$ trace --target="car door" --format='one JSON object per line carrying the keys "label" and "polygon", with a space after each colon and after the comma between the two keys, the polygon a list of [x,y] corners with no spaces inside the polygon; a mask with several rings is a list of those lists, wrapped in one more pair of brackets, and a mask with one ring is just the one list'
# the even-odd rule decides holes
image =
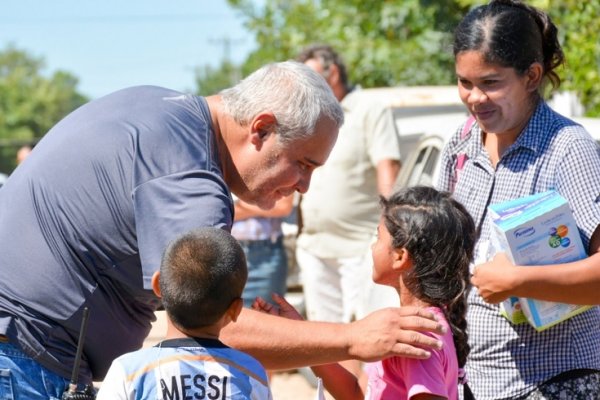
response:
{"label": "car door", "polygon": [[434,186],[437,175],[437,170],[442,150],[445,143],[444,139],[438,135],[427,135],[422,137],[402,167],[401,172],[397,180],[396,185],[397,189],[405,187],[421,185],[430,186]]}

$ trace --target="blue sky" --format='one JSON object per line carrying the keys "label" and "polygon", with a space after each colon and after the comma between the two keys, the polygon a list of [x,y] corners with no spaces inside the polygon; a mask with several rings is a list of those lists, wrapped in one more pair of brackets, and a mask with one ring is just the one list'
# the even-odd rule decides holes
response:
{"label": "blue sky", "polygon": [[45,60],[46,67],[43,73],[47,75],[58,69],[68,71],[79,78],[79,90],[88,96],[94,98],[128,86],[143,84],[153,84],[184,91],[194,89],[194,68],[203,65],[218,65],[225,56],[225,40],[230,42],[229,58],[235,62],[243,61],[255,46],[254,37],[243,28],[243,18],[223,0],[2,0],[0,16],[0,48],[4,49],[9,44]]}

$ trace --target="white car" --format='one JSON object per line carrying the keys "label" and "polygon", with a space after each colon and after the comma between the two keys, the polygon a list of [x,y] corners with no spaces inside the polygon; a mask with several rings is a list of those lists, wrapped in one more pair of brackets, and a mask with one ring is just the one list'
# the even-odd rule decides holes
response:
{"label": "white car", "polygon": [[[459,127],[468,117],[465,107],[460,102],[463,112],[440,112],[440,108],[432,107],[428,108],[428,112],[419,117],[415,116],[405,117],[407,110],[400,108],[395,110],[396,124],[399,133],[402,149],[405,156],[400,174],[396,183],[397,188],[418,185],[435,185],[439,171],[439,165],[441,154],[446,143]],[[600,118],[570,117],[585,128],[600,145]],[[456,100],[460,101],[455,87]],[[404,152],[405,147],[409,149],[408,153]]]}

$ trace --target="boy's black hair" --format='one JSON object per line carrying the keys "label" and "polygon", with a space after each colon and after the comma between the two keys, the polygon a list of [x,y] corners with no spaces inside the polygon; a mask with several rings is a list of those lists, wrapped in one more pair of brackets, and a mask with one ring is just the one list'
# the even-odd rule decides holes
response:
{"label": "boy's black hair", "polygon": [[205,227],[187,233],[179,237],[169,244],[163,255],[160,270],[160,286],[162,301],[167,313],[174,324],[180,328],[193,329],[213,324],[221,318],[234,300],[240,298],[247,279],[247,268],[245,255],[238,242],[227,232],[219,228]]}

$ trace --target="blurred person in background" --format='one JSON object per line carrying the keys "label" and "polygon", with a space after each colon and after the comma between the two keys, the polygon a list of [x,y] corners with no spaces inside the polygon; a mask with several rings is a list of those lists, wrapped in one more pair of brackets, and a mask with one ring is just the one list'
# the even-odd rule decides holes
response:
{"label": "blurred person in background", "polygon": [[28,144],[21,146],[17,151],[16,156],[16,160],[17,164],[20,164],[29,156],[33,149],[34,145]]}
{"label": "blurred person in background", "polygon": [[[327,164],[313,174],[311,188],[300,200],[301,230],[297,242],[297,261],[300,268],[308,319],[313,321],[346,322],[363,317],[369,312],[368,297],[372,290],[381,291],[389,300],[389,305],[396,305],[395,294],[390,288],[376,288],[371,279],[372,263],[370,249],[379,219],[379,195],[389,196],[399,172],[401,156],[397,133],[390,110],[375,102],[361,101],[360,90],[350,84],[346,66],[338,53],[329,46],[316,44],[305,48],[297,58],[324,77],[344,110],[345,119]],[[350,362],[349,368],[356,371],[359,363]]]}
{"label": "blurred person in background", "polygon": [[294,195],[290,195],[278,201],[273,208],[266,210],[238,199],[234,199],[235,217],[231,232],[241,245],[246,255],[248,266],[248,279],[242,295],[245,307],[251,307],[257,295],[268,300],[273,292],[282,296],[286,294],[287,284],[288,261],[283,239],[282,220],[292,212]]}

